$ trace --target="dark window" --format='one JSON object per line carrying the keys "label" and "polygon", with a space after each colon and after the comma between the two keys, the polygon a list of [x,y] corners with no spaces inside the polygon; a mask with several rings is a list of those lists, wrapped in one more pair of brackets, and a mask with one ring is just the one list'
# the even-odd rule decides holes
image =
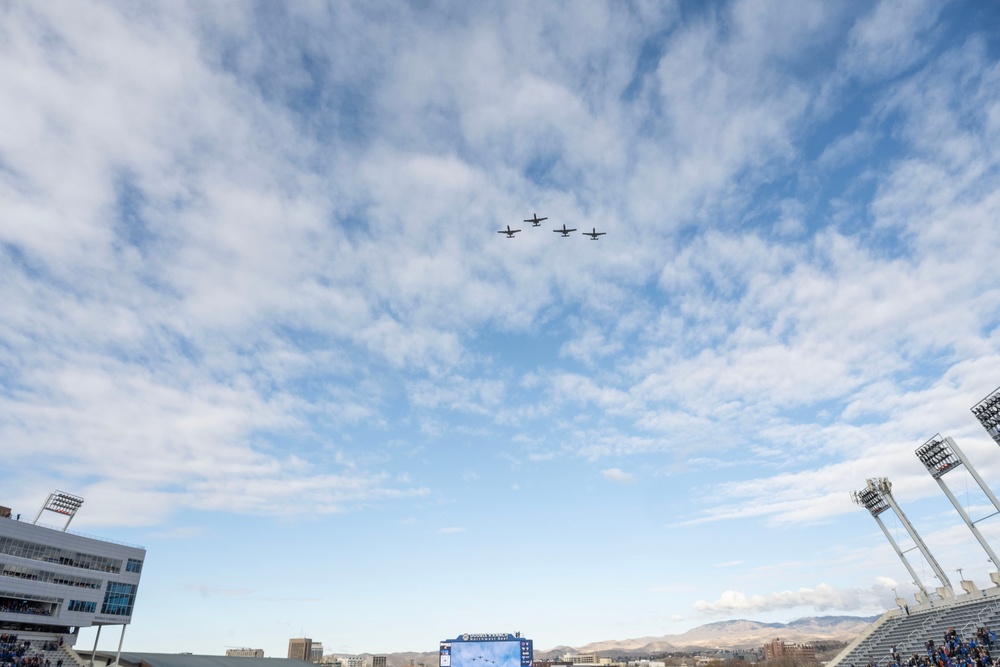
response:
{"label": "dark window", "polygon": [[109,582],[102,607],[101,613],[110,615],[129,616],[131,615],[135,599],[135,594],[137,589],[136,585],[113,582]]}

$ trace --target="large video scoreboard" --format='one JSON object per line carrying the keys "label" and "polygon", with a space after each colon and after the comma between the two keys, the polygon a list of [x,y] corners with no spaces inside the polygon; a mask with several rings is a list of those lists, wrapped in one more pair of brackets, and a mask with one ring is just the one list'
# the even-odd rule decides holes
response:
{"label": "large video scoreboard", "polygon": [[533,640],[523,638],[509,634],[463,634],[453,639],[440,642],[440,652],[439,667],[533,667]]}

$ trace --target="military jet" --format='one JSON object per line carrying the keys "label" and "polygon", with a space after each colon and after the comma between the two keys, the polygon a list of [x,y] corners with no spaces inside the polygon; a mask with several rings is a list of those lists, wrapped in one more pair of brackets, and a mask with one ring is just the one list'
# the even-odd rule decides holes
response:
{"label": "military jet", "polygon": [[596,232],[596,228],[592,228],[592,232],[583,232],[583,235],[591,237],[591,240],[598,240],[599,235],[605,235],[607,232]]}
{"label": "military jet", "polygon": [[507,238],[514,238],[514,235],[522,230],[517,229],[513,231],[508,224],[506,230],[499,230],[498,233],[505,234],[507,235]]}
{"label": "military jet", "polygon": [[522,220],[525,222],[532,222],[534,227],[540,226],[541,221],[547,220],[547,217],[543,217],[541,218],[537,217],[537,213],[533,213],[533,218]]}
{"label": "military jet", "polygon": [[562,237],[569,237],[569,232],[578,231],[575,229],[567,229],[565,224],[563,224],[562,229],[555,229],[551,231],[561,233]]}

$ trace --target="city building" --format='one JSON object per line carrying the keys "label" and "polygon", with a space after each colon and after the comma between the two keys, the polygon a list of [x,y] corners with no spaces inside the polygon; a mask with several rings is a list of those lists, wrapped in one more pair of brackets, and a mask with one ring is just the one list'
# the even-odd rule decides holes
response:
{"label": "city building", "polygon": [[609,658],[603,658],[595,654],[567,654],[562,656],[562,661],[569,662],[574,665],[609,665],[613,661]]}
{"label": "city building", "polygon": [[242,648],[231,648],[226,650],[226,657],[245,657],[264,658],[264,649]]}
{"label": "city building", "polygon": [[748,663],[764,662],[763,650],[759,649],[702,649],[694,658],[695,664],[709,664],[715,662],[742,661]]}
{"label": "city building", "polygon": [[[0,625],[8,632],[29,631],[51,633],[54,641],[74,646],[81,628],[98,626],[95,651],[103,626],[121,626],[122,642],[126,627],[131,621],[146,552],[143,547],[123,544],[73,533],[66,530],[84,499],[59,491],[51,494],[32,522],[15,519],[6,507],[0,514]],[[66,521],[62,527],[49,526],[39,522],[45,512],[57,514]]]}
{"label": "city building", "polygon": [[323,652],[324,650],[322,642],[314,642],[312,644],[310,654],[310,662],[316,664],[320,664],[323,659]]}
{"label": "city building", "polygon": [[789,659],[799,663],[816,663],[815,649],[812,645],[797,644],[782,642],[778,637],[770,642],[764,644],[763,648],[765,661]]}
{"label": "city building", "polygon": [[311,662],[312,656],[312,638],[293,638],[289,640],[288,649],[288,659],[305,661],[306,662]]}
{"label": "city building", "polygon": [[370,658],[370,667],[387,667],[387,656],[383,655],[371,655]]}

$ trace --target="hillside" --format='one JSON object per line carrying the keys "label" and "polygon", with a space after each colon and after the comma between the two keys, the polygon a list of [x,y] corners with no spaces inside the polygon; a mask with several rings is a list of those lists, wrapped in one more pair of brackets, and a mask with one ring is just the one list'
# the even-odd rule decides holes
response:
{"label": "hillside", "polygon": [[735,648],[761,646],[766,642],[777,637],[785,641],[805,643],[821,641],[850,641],[867,625],[878,617],[825,616],[798,619],[789,623],[766,623],[744,619],[716,622],[699,626],[682,634],[623,640],[611,640],[592,643],[576,649],[582,653],[622,654],[656,653],[691,648]]}
{"label": "hillside", "polygon": [[[699,626],[681,634],[594,642],[580,647],[559,646],[543,650],[536,646],[535,653],[536,660],[554,659],[567,653],[595,653],[605,656],[641,656],[707,648],[740,648],[759,647],[774,638],[797,643],[814,643],[828,641],[849,642],[878,617],[825,616],[802,618],[786,623],[766,623],[743,619],[715,622]],[[415,664],[435,667],[438,662],[438,652],[420,653],[408,652],[389,655],[389,664],[393,667]]]}

